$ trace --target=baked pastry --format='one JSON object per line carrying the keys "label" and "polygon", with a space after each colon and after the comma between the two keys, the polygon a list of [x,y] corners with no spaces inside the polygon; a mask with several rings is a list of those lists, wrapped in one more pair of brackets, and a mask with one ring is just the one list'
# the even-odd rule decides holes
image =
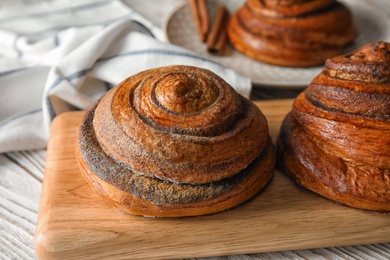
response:
{"label": "baked pastry", "polygon": [[355,52],[348,55],[335,57],[327,61],[325,69],[312,81],[308,88],[296,98],[292,110],[283,121],[277,143],[277,160],[284,171],[299,185],[333,201],[353,207],[368,210],[384,212],[390,212],[390,43],[382,42],[374,42],[363,47]]}
{"label": "baked pastry", "polygon": [[233,47],[245,55],[262,62],[283,66],[298,67],[306,67],[324,64],[326,59],[341,54],[344,47],[353,41],[356,35],[352,14],[346,6],[335,0],[249,0],[233,14],[228,24],[228,36]]}
{"label": "baked pastry", "polygon": [[268,131],[267,119],[254,104],[241,96],[221,78],[208,70],[189,66],[169,66],[145,71],[129,77],[105,95],[86,115],[79,130],[76,154],[82,174],[98,194],[115,206],[126,212],[138,215],[162,217],[177,217],[203,215],[226,210],[246,201],[265,187],[272,177],[274,162],[274,147]]}

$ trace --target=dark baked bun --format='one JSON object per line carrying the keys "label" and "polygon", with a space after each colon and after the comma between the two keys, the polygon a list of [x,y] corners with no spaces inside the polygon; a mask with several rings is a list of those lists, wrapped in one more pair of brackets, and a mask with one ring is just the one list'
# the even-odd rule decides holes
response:
{"label": "dark baked bun", "polygon": [[353,53],[348,55],[336,57],[326,62],[326,68],[313,80],[308,88],[298,96],[294,103],[292,111],[288,114],[283,123],[277,143],[277,158],[283,169],[300,185],[328,199],[357,208],[376,211],[390,212],[390,43],[376,42],[367,45]]}
{"label": "dark baked bun", "polygon": [[187,66],[172,66],[148,70],[129,77],[105,95],[86,115],[79,131],[76,152],[82,174],[98,194],[122,210],[133,214],[163,217],[177,217],[210,214],[231,208],[249,199],[262,189],[271,180],[274,163],[274,148],[268,132],[267,120],[256,106],[241,96],[221,78],[208,70]]}
{"label": "dark baked bun", "polygon": [[344,47],[353,41],[356,35],[351,12],[347,7],[335,0],[265,0],[261,1],[255,0],[249,0],[231,17],[228,27],[228,34],[231,44],[239,51],[245,55],[262,62],[283,66],[304,67],[322,65],[327,59],[341,54]]}

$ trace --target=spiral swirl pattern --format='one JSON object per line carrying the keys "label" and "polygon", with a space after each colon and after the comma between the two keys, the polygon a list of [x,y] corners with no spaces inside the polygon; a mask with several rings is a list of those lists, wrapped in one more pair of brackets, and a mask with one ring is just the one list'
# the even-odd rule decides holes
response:
{"label": "spiral swirl pattern", "polygon": [[[142,73],[124,82],[114,91],[105,96],[99,103],[94,120],[94,127],[98,141],[105,150],[138,172],[148,176],[180,182],[193,183],[206,183],[219,180],[231,176],[244,168],[259,155],[261,150],[266,145],[267,125],[264,116],[255,116],[258,112],[240,98],[231,87],[219,78],[211,76],[210,72],[190,67],[181,67],[181,69],[166,70],[166,68]],[[106,129],[110,129],[111,134],[107,136]],[[234,142],[235,149],[229,149]]]}
{"label": "spiral swirl pattern", "polygon": [[237,50],[254,59],[263,62],[282,66],[301,67],[320,65],[324,63],[326,59],[341,54],[343,47],[352,42],[356,35],[351,12],[342,4],[334,0],[291,0],[287,1],[267,0],[262,1],[248,0],[232,17],[228,26],[228,33],[230,41]]}
{"label": "spiral swirl pattern", "polygon": [[[234,89],[218,76],[208,70],[187,66],[170,66],[145,71],[129,77],[105,95],[87,115],[79,133],[78,148],[80,165],[90,183],[95,185],[95,190],[106,195],[105,188],[108,184],[123,192],[131,194],[131,201],[138,200],[154,204],[144,211],[126,208],[127,202],[115,202],[131,213],[151,215],[165,215],[176,203],[193,204],[197,205],[205,200],[219,200],[223,197],[233,199],[236,191],[241,202],[253,195],[267,183],[272,175],[273,155],[272,142],[269,137],[267,121],[259,109],[247,100],[236,93]],[[166,205],[157,210],[155,205]],[[249,192],[245,193],[245,182]],[[258,182],[249,184],[250,179]],[[221,210],[217,207],[208,211]]]}
{"label": "spiral swirl pattern", "polygon": [[278,157],[284,168],[298,183],[323,196],[338,202],[359,208],[380,211],[390,211],[390,43],[380,42],[374,42],[363,47],[355,52],[348,55],[336,57],[326,62],[326,68],[313,80],[308,88],[297,97],[292,110],[283,123],[278,141]]}

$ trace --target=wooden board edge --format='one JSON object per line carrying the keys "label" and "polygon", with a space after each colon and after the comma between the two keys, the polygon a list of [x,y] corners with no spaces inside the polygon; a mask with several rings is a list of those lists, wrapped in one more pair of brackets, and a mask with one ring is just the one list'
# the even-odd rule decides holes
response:
{"label": "wooden board edge", "polygon": [[[50,126],[50,134],[47,149],[47,156],[45,162],[41,194],[34,240],[34,246],[35,252],[39,259],[52,259],[53,257],[49,250],[51,242],[50,234],[46,234],[47,225],[50,225],[51,215],[51,211],[46,209],[51,207],[52,203],[51,198],[48,194],[51,194],[53,187],[48,183],[53,183],[58,176],[56,166],[52,164],[56,157],[61,156],[57,154],[65,154],[65,149],[61,145],[61,136],[64,131],[74,131],[74,129],[68,129],[69,122],[76,121],[79,125],[79,118],[86,112],[82,111],[68,111],[70,112],[65,112],[55,117]],[[74,116],[79,115],[81,116]]]}

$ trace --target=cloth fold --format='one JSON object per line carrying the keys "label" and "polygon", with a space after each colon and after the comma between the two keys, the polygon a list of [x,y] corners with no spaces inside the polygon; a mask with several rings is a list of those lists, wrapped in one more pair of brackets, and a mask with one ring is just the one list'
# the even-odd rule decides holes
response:
{"label": "cloth fold", "polygon": [[47,144],[50,125],[55,116],[67,111],[87,109],[103,94],[128,76],[144,70],[156,67],[178,64],[207,68],[223,78],[245,97],[249,97],[251,86],[250,79],[239,75],[232,70],[182,48],[165,42],[162,30],[118,0],[95,0],[73,1],[60,0],[52,2],[42,3],[0,11],[0,90],[2,94],[0,98],[0,152],[44,148]]}

